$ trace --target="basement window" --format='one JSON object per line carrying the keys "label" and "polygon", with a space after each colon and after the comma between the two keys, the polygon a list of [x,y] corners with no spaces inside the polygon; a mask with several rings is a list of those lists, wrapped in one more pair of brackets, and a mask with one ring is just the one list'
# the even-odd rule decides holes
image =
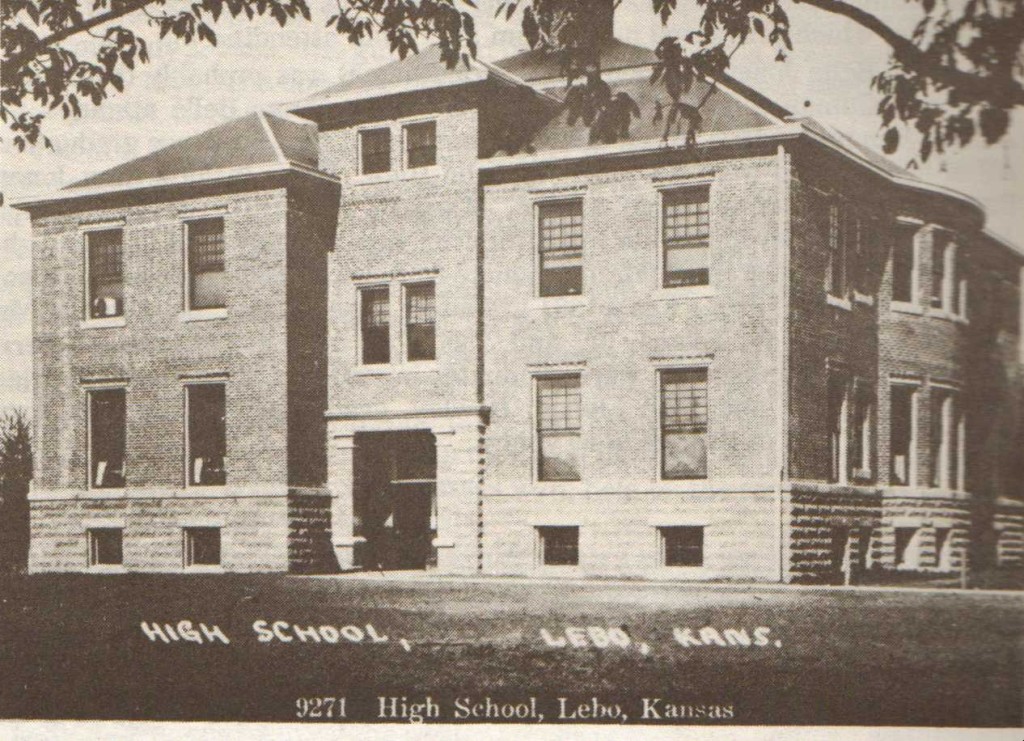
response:
{"label": "basement window", "polygon": [[219,566],[221,562],[221,527],[185,527],[183,531],[183,562],[185,567],[208,566]]}
{"label": "basement window", "polygon": [[88,555],[88,566],[92,567],[103,566],[119,566],[123,564],[123,529],[118,527],[100,527],[86,530]]}
{"label": "basement window", "polygon": [[122,488],[126,485],[125,466],[126,432],[126,393],[124,388],[88,391],[89,467],[89,489],[117,488]]}
{"label": "basement window", "polygon": [[224,222],[222,218],[209,218],[186,223],[187,243],[187,253],[188,309],[196,310],[226,307],[226,288],[224,254]]}
{"label": "basement window", "polygon": [[121,229],[100,230],[86,234],[87,259],[86,260],[87,308],[88,318],[95,319],[119,317],[124,316],[123,255]]}
{"label": "basement window", "polygon": [[677,567],[699,567],[704,565],[704,526],[672,526],[658,528],[659,532],[661,548],[661,561],[663,565]]}
{"label": "basement window", "polygon": [[539,554],[539,561],[542,565],[559,566],[576,566],[579,562],[579,526],[544,526],[537,527]]}
{"label": "basement window", "polygon": [[224,384],[204,384],[193,384],[186,387],[188,469],[188,485],[221,486],[226,484],[226,388]]}

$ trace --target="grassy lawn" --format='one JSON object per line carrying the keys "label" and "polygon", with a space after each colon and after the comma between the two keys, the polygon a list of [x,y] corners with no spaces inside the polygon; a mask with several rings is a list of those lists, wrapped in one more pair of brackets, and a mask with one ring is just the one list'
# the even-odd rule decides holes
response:
{"label": "grassy lawn", "polygon": [[[732,707],[732,719],[691,718],[685,722],[768,724],[1021,726],[1024,683],[1024,595],[994,595],[719,588],[662,584],[523,584],[499,580],[469,583],[263,576],[41,575],[0,578],[0,717],[268,720],[294,720],[300,696],[346,696],[349,719],[376,720],[376,696],[433,697],[449,721],[456,697],[524,702],[535,696],[548,721],[557,719],[557,697],[619,705],[632,722],[642,722],[642,698],[663,698],[663,703]],[[320,626],[372,626],[387,642],[300,642],[290,627],[280,631],[292,642],[259,642],[254,621]],[[219,626],[232,644],[149,641],[140,628],[140,621],[176,624],[185,619]],[[552,646],[540,634],[544,628],[555,642],[572,626],[619,627],[630,645],[599,648],[579,632],[588,647]],[[727,629],[745,629],[752,641],[757,627],[771,628],[763,646],[717,645]],[[711,645],[680,645],[672,630],[683,636]]]}

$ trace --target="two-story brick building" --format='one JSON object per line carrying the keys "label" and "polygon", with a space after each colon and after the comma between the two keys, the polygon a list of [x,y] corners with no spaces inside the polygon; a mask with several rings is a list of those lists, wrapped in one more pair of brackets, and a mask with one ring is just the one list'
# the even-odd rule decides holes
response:
{"label": "two-story brick building", "polygon": [[608,37],[602,55],[605,79],[642,108],[625,139],[593,145],[583,124],[569,124],[559,106],[565,85],[556,62],[539,51],[449,70],[430,51],[350,79],[281,111],[252,114],[28,203],[34,230],[35,399],[38,465],[31,498],[33,570],[265,570],[432,569],[451,573],[637,575],[663,578],[828,579],[849,566],[955,571],[969,552],[1008,563],[1024,560],[1024,350],[1021,340],[1024,254],[985,231],[983,208],[967,196],[926,183],[817,121],[798,118],[733,79],[697,84],[688,95],[704,104],[695,146],[653,118],[661,90],[649,82],[653,53]]}

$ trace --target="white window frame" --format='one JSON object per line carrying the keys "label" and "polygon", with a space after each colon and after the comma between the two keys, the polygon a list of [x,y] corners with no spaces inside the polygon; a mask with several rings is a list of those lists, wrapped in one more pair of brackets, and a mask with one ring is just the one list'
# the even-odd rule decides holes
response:
{"label": "white window frame", "polygon": [[[124,572],[124,523],[87,523],[85,524],[86,546],[86,565],[88,570],[95,571]],[[120,530],[121,544],[121,561],[115,564],[108,564],[100,563],[93,558],[96,550],[94,536],[95,530]]]}
{"label": "white window frame", "polygon": [[225,395],[225,446],[224,467],[226,472],[230,475],[229,454],[228,405],[229,401],[227,376],[218,374],[215,378],[189,378],[184,380],[182,384],[183,394],[183,428],[184,432],[183,439],[183,487],[187,489],[214,490],[226,490],[227,484],[199,484],[191,483],[192,476],[189,421],[190,417],[190,396],[189,389],[198,386],[223,386]]}
{"label": "white window frame", "polygon": [[[401,171],[405,177],[412,177],[418,175],[429,175],[436,174],[440,168],[440,156],[441,152],[440,141],[440,133],[441,127],[438,117],[427,115],[402,118],[396,121],[395,125],[398,129],[399,134],[397,138],[401,147],[400,159],[401,165]],[[407,129],[410,125],[433,122],[435,126],[435,161],[433,165],[410,168],[408,162]]]}
{"label": "white window frame", "polygon": [[[712,476],[712,459],[711,436],[713,411],[712,404],[712,365],[706,358],[689,362],[668,362],[656,364],[654,377],[655,419],[655,440],[656,450],[654,479],[662,486],[682,486],[691,485],[695,482],[708,482]],[[704,370],[706,375],[707,393],[707,465],[706,475],[701,478],[667,478],[663,477],[664,467],[664,450],[662,410],[662,374],[669,371]]]}
{"label": "white window frame", "polygon": [[[897,218],[897,223],[895,232],[896,238],[893,243],[893,251],[890,258],[890,310],[898,312],[921,314],[923,310],[921,302],[921,250],[925,229],[922,221],[905,217]],[[911,241],[911,256],[912,260],[911,275],[911,289],[910,302],[892,299],[895,261],[895,252],[899,235],[901,230],[909,231],[914,229]]]}
{"label": "white window frame", "polygon": [[179,321],[196,321],[225,319],[228,315],[228,306],[220,307],[194,309],[191,305],[191,274],[189,240],[189,231],[193,223],[213,219],[222,219],[225,262],[224,272],[227,273],[227,262],[228,234],[226,214],[227,208],[220,208],[207,211],[189,212],[186,217],[182,219],[182,293],[181,312],[179,316]]}
{"label": "white window frame", "polygon": [[123,392],[125,397],[125,478],[127,482],[128,454],[128,382],[111,382],[109,383],[92,383],[84,384],[86,416],[85,424],[86,432],[86,489],[96,496],[102,496],[124,491],[125,487],[95,487],[94,482],[93,470],[92,429],[92,392],[119,390]]}
{"label": "white window frame", "polygon": [[[194,572],[211,572],[218,573],[224,571],[224,526],[220,524],[197,523],[180,525],[181,532],[182,566],[183,571]],[[217,564],[197,564],[189,562],[189,531],[197,529],[218,529],[219,551],[219,560]]]}
{"label": "white window frame", "polygon": [[[585,191],[581,190],[575,192],[551,194],[536,198],[532,200],[533,238],[533,275],[532,302],[538,307],[583,305],[587,303],[587,261],[586,256],[588,212]],[[579,201],[582,221],[583,245],[581,259],[581,290],[579,294],[552,296],[541,296],[540,288],[541,276],[541,234],[540,215],[541,207],[545,205]]]}
{"label": "white window frame", "polygon": [[[894,488],[913,488],[918,486],[918,470],[919,420],[919,409],[922,386],[920,379],[890,377],[889,384],[889,403],[888,412],[889,434],[889,469],[886,473],[887,485]],[[907,485],[892,484],[892,462],[893,456],[891,432],[893,422],[892,417],[892,389],[896,386],[907,387],[911,388],[909,429],[910,433],[907,467]]]}
{"label": "white window frame", "polygon": [[[121,316],[92,318],[90,309],[91,297],[90,260],[89,240],[91,234],[117,230],[121,232],[122,248],[122,292],[126,292],[127,284],[127,277],[125,267],[125,230],[126,222],[123,218],[106,222],[94,222],[80,228],[81,242],[80,264],[82,265],[82,309],[80,325],[83,329],[117,328],[126,326],[127,311],[122,307]],[[124,305],[128,304],[125,299]]]}
{"label": "white window frame", "polygon": [[[585,403],[586,397],[584,391],[585,376],[584,369],[578,366],[558,367],[532,372],[530,376],[531,392],[531,412],[530,416],[531,430],[531,481],[536,486],[549,488],[579,488],[585,480],[586,465],[583,438],[585,423]],[[545,378],[571,376],[578,375],[580,383],[580,459],[578,480],[540,480],[540,460],[541,446],[538,414],[539,386],[538,381]]]}
{"label": "white window frame", "polygon": [[[700,176],[656,183],[655,188],[657,193],[655,213],[655,249],[653,273],[655,277],[654,297],[660,299],[701,298],[712,297],[716,294],[716,285],[714,265],[716,220],[714,216],[715,204],[716,178],[712,176]],[[709,222],[708,229],[709,275],[708,285],[664,287],[664,214],[665,198],[673,192],[705,186],[708,190],[708,200]]]}
{"label": "white window frame", "polygon": [[861,431],[861,461],[852,461],[852,479],[862,481],[871,481],[873,474],[873,464],[874,452],[872,446],[874,441],[873,428],[876,417],[877,393],[873,385],[864,379],[858,378],[852,383],[852,403],[851,410],[856,417],[859,404],[862,398],[868,398],[868,405],[864,425]]}
{"label": "white window frame", "polygon": [[[955,386],[932,382],[928,393],[942,395],[940,436],[938,454],[938,461],[929,460],[933,469],[938,465],[938,480],[936,485],[932,485],[931,475],[929,477],[929,488],[941,490],[952,490],[960,483],[962,462],[959,456],[961,445],[959,437],[960,425],[956,418],[960,399],[959,389]],[[950,458],[953,454],[954,444],[958,455],[956,472],[951,471]],[[929,414],[933,413],[936,407],[929,398]],[[929,434],[934,430],[934,420],[930,419]],[[934,441],[929,438],[929,450],[934,449]]]}
{"label": "white window frame", "polygon": [[[397,172],[395,152],[395,127],[393,122],[378,122],[374,123],[361,125],[355,128],[356,147],[355,178],[363,182],[382,181],[393,178]],[[383,130],[388,131],[389,141],[389,169],[383,172],[367,173],[363,171],[362,153],[363,149],[362,137],[365,132]]]}
{"label": "white window frame", "polygon": [[[400,362],[405,365],[414,366],[423,366],[437,363],[439,357],[438,308],[438,282],[435,276],[424,276],[424,277],[404,279],[396,282],[399,288],[400,294],[399,316],[400,320],[400,336],[399,340],[400,350]],[[407,308],[408,288],[415,286],[423,285],[428,284],[433,285],[435,306],[434,317],[434,355],[433,359],[410,360],[408,356],[409,347],[407,317]]]}
{"label": "white window frame", "polygon": [[[827,244],[828,261],[826,265],[825,286],[826,301],[829,305],[846,310],[852,310],[850,273],[849,266],[849,246],[846,242],[844,230],[847,206],[844,200],[837,194],[833,194],[828,197],[829,205]],[[842,282],[840,294],[833,293],[834,276],[833,271],[835,264],[832,259],[838,254],[842,271]],[[833,246],[833,230],[835,231],[836,242]]]}
{"label": "white window frame", "polygon": [[834,452],[831,448],[832,432],[831,417],[828,421],[829,446],[829,478],[831,483],[838,485],[849,485],[849,428],[850,402],[852,382],[848,375],[841,370],[837,371],[830,371],[826,378],[826,390],[827,394],[826,405],[827,412],[831,406],[831,396],[833,378],[842,385],[842,397],[839,412],[840,417],[839,422],[838,458],[836,476],[836,480],[831,482],[832,474],[833,456]]}
{"label": "white window frame", "polygon": [[[356,319],[355,328],[355,348],[354,369],[366,373],[376,372],[380,373],[388,372],[395,363],[395,349],[393,319],[395,315],[395,292],[391,280],[374,280],[355,283],[354,288],[355,307],[354,314]],[[378,289],[388,289],[388,301],[389,363],[364,364],[363,315],[363,291]]]}

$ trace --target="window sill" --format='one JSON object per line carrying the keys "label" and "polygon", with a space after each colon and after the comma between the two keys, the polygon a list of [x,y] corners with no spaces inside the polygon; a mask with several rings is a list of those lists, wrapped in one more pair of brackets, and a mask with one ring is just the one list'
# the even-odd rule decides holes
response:
{"label": "window sill", "polygon": [[117,328],[126,326],[126,319],[123,315],[118,317],[96,318],[88,319],[80,322],[80,328],[85,329],[96,329]]}
{"label": "window sill", "polygon": [[828,305],[847,311],[852,311],[852,305],[849,299],[837,297],[827,293],[826,300]]}
{"label": "window sill", "polygon": [[385,364],[380,364],[358,365],[352,368],[351,373],[352,376],[372,376],[389,375],[394,372],[394,366],[391,364]]}
{"label": "window sill", "polygon": [[392,365],[391,370],[395,373],[435,373],[439,371],[439,365],[435,359],[434,361],[409,361],[405,363]]}
{"label": "window sill", "polygon": [[183,568],[184,573],[200,573],[217,574],[224,573],[224,567],[221,565],[188,565]]}
{"label": "window sill", "polygon": [[356,186],[376,184],[390,181],[396,177],[396,173],[390,170],[386,172],[367,174],[361,174],[353,175],[349,181],[351,185]]}
{"label": "window sill", "polygon": [[105,564],[95,564],[87,567],[87,573],[100,574],[124,574],[128,572],[123,565]]}
{"label": "window sill", "polygon": [[441,176],[443,172],[440,166],[434,165],[422,167],[402,170],[397,174],[397,180],[414,180],[432,178]]}
{"label": "window sill", "polygon": [[201,309],[181,311],[178,315],[179,322],[191,322],[217,320],[227,319],[228,315],[228,308],[211,308],[209,309]]}
{"label": "window sill", "polygon": [[548,309],[575,308],[587,306],[588,302],[586,296],[576,295],[569,296],[536,297],[531,300],[530,309],[539,309],[543,310]]}
{"label": "window sill", "polygon": [[965,316],[942,309],[933,308],[928,311],[928,316],[965,325],[969,324],[969,322]]}
{"label": "window sill", "polygon": [[710,298],[716,295],[715,289],[708,285],[701,285],[698,286],[663,287],[656,289],[652,296],[653,300],[680,300],[696,298]]}
{"label": "window sill", "polygon": [[88,490],[89,497],[94,499],[107,498],[125,498],[127,495],[127,487],[90,487]]}
{"label": "window sill", "polygon": [[918,304],[910,302],[894,301],[891,302],[890,307],[893,312],[903,313],[917,315],[919,316],[924,314],[923,308]]}
{"label": "window sill", "polygon": [[864,305],[869,306],[875,306],[875,300],[874,296],[860,293],[855,291],[853,295],[855,303]]}

